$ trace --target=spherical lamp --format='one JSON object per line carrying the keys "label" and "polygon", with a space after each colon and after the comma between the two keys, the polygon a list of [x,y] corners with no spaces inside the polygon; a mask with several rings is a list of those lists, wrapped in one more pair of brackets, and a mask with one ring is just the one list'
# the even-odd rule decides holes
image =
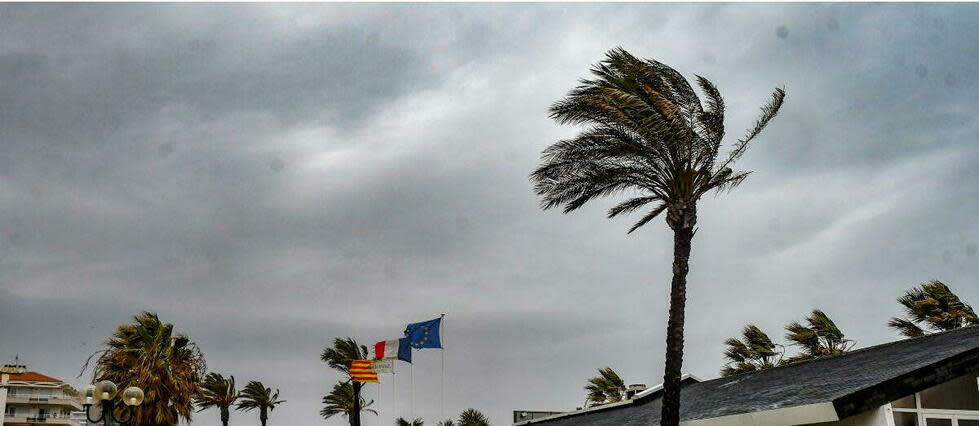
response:
{"label": "spherical lamp", "polygon": [[123,401],[126,405],[134,407],[139,405],[143,402],[144,398],[144,392],[138,387],[129,387],[123,391]]}
{"label": "spherical lamp", "polygon": [[96,386],[95,392],[98,399],[106,401],[111,400],[116,394],[118,390],[116,384],[109,380],[100,381]]}
{"label": "spherical lamp", "polygon": [[84,388],[83,392],[84,398],[84,404],[90,405],[94,403],[95,398],[96,394],[96,387],[93,385],[89,385]]}

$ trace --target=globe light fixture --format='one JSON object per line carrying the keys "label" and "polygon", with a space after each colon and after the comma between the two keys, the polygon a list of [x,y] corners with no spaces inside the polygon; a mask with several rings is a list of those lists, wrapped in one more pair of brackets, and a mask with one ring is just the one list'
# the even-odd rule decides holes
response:
{"label": "globe light fixture", "polygon": [[117,386],[111,381],[105,380],[96,384],[96,394],[99,400],[112,400],[117,392]]}
{"label": "globe light fixture", "polygon": [[88,405],[93,404],[95,398],[96,388],[94,385],[87,385],[84,389],[84,403]]}
{"label": "globe light fixture", "polygon": [[[144,400],[144,391],[136,386],[129,387],[119,394],[117,385],[110,380],[104,380],[94,385],[89,385],[84,388],[84,405],[87,421],[94,425],[101,423],[105,426],[116,425],[131,425],[135,418],[135,410]],[[101,412],[98,418],[92,418],[91,409],[97,399]],[[116,414],[117,409],[120,412],[126,411],[125,419]],[[114,399],[118,396],[119,400]]]}
{"label": "globe light fixture", "polygon": [[135,387],[128,387],[123,393],[123,401],[126,405],[134,407],[139,405],[143,402],[144,396],[142,389]]}

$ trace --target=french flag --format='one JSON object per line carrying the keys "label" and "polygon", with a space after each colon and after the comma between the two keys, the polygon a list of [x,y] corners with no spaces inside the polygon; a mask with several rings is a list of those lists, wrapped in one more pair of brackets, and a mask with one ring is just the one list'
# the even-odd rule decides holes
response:
{"label": "french flag", "polygon": [[374,345],[375,359],[396,359],[411,363],[411,348],[407,339],[402,337],[401,339],[388,340],[378,342]]}

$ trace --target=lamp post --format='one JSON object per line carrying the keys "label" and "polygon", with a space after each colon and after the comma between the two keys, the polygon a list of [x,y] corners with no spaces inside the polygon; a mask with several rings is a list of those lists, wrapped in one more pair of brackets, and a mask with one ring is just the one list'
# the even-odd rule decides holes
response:
{"label": "lamp post", "polygon": [[[123,425],[131,424],[134,420],[136,407],[143,403],[144,393],[139,387],[130,387],[124,390],[120,398],[122,403],[128,407],[126,419],[119,419],[115,414],[115,410],[120,403],[114,399],[118,391],[117,387],[113,382],[106,380],[93,385],[86,386],[84,392],[85,400],[84,405],[87,421],[96,424],[101,423],[105,426],[109,426],[114,422]],[[96,419],[92,418],[90,413],[92,405],[97,402],[101,408],[101,415]]]}

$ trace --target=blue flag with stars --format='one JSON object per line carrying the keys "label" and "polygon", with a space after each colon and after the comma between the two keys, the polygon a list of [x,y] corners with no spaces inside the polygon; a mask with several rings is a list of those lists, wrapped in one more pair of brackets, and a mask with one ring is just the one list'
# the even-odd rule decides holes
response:
{"label": "blue flag with stars", "polygon": [[434,348],[442,348],[440,340],[440,333],[441,317],[433,320],[408,324],[404,332],[409,344],[413,349]]}

